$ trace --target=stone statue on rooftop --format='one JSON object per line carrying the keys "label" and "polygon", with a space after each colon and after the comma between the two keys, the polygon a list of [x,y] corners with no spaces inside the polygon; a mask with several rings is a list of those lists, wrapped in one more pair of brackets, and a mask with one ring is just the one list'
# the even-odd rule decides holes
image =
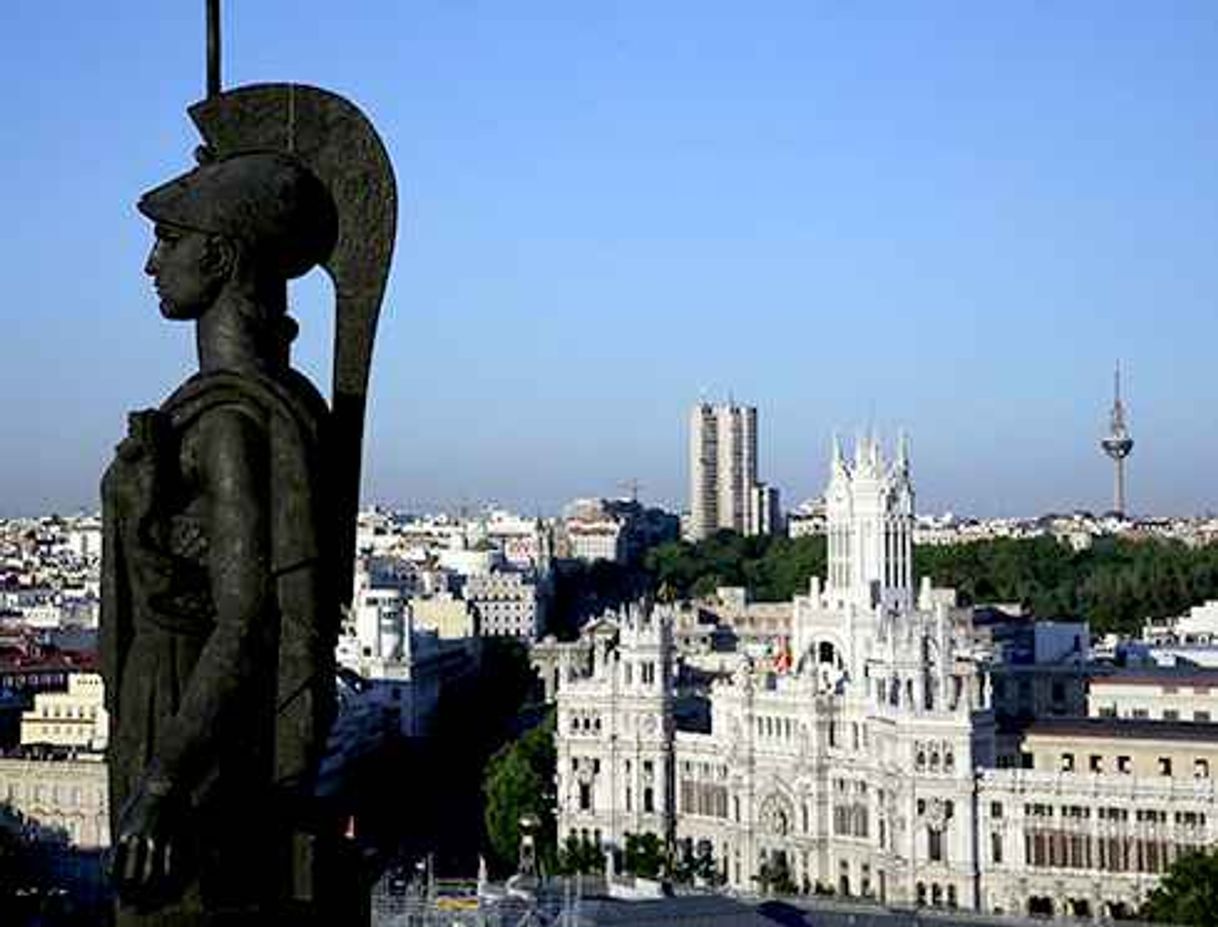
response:
{"label": "stone statue on rooftop", "polygon": [[[120,925],[348,923],[361,891],[342,837],[342,821],[317,792],[317,771],[335,709],[333,652],[342,605],[350,595],[363,416],[371,346],[393,243],[396,205],[393,173],[378,137],[358,108],[325,90],[290,84],[267,84],[214,93],[190,111],[206,141],[197,167],[144,194],[137,207],[153,224],[155,239],[144,270],[153,280],[162,316],[194,325],[199,369],[154,409],[135,412],[102,483],[104,525],[102,651],[112,730],[110,750],[112,871]],[[288,315],[287,281],[323,266],[334,280],[338,314],[331,402],[289,364],[296,324]]]}

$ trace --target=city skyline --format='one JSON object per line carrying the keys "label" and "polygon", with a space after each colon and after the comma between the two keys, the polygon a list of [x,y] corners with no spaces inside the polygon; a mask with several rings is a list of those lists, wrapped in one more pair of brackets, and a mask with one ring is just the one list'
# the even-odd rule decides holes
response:
{"label": "city skyline", "polygon": [[[1097,2],[1062,11],[972,10],[941,2],[883,14],[776,4],[760,14],[726,6],[625,4],[609,12],[534,2],[511,10],[368,2],[357,14],[320,3],[226,6],[225,83],[291,78],[345,90],[378,120],[401,177],[402,236],[373,371],[363,499],[418,509],[452,509],[493,499],[525,513],[554,512],[571,497],[617,494],[623,481],[638,480],[642,500],[684,508],[688,479],[683,421],[697,397],[742,397],[764,417],[757,468],[790,506],[822,490],[833,431],[909,432],[919,463],[919,510],[999,516],[1110,507],[1113,465],[1095,447],[1104,434],[1112,359],[1119,357],[1138,444],[1126,475],[1130,514],[1198,514],[1217,507],[1209,475],[1218,457],[1210,411],[1218,400],[1207,347],[1215,340],[1218,121],[1211,104],[1218,77],[1218,11],[1203,3],[1112,13]],[[131,409],[154,405],[191,364],[191,332],[161,320],[142,268],[152,235],[132,204],[149,185],[188,166],[197,140],[183,109],[203,94],[202,4],[127,3],[121,10],[19,0],[0,13],[11,144],[0,153],[13,218],[1,264],[7,285],[0,383],[9,402],[0,467],[0,516],[96,508],[98,479]],[[315,273],[292,290],[302,368],[328,384],[326,287]]]}

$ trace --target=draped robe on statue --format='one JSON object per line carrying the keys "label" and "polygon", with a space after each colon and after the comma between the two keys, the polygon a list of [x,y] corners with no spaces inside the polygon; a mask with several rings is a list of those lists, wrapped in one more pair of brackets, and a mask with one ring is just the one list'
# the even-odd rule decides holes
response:
{"label": "draped robe on statue", "polygon": [[[179,897],[151,911],[120,905],[119,924],[210,923],[200,912],[267,912],[301,880],[299,848],[292,843],[308,814],[314,779],[333,713],[333,651],[338,622],[332,548],[320,469],[329,410],[308,380],[287,368],[272,374],[222,371],[192,376],[157,409],[131,414],[130,431],[103,479],[104,563],[102,600],[102,657],[112,728],[109,754],[112,822],[150,769],[171,780],[184,801],[174,852],[187,863]],[[252,440],[263,486],[255,505],[266,508],[246,515],[266,534],[261,540],[269,562],[261,574],[258,614],[222,614],[216,605],[217,578],[210,558],[218,515],[199,471],[200,446],[209,416],[240,415]]]}

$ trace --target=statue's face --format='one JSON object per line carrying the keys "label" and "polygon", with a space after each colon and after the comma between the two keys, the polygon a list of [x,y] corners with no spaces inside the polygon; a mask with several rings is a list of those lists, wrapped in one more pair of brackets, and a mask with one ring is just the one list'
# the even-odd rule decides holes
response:
{"label": "statue's face", "polygon": [[145,266],[145,272],[153,278],[162,314],[169,319],[197,319],[214,302],[224,282],[223,263],[216,251],[215,236],[158,222],[155,228],[156,239]]}

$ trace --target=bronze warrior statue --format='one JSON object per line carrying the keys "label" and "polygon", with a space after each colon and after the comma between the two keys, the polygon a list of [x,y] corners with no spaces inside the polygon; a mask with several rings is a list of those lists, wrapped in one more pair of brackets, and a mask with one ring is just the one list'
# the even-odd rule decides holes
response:
{"label": "bronze warrior statue", "polygon": [[[338,823],[318,795],[317,771],[334,709],[333,652],[341,604],[349,594],[364,401],[373,331],[386,276],[396,210],[392,173],[372,126],[346,101],[315,88],[278,84],[242,88],[208,99],[191,110],[208,143],[199,167],[144,194],[137,208],[154,223],[155,241],[147,263],[165,318],[194,322],[199,368],[156,409],[131,413],[128,432],[103,480],[103,666],[112,721],[110,760],[113,861],[119,924],[333,923],[359,891],[340,877]],[[287,282],[320,264],[334,277],[338,312],[332,406],[289,363],[295,324],[287,315]]]}

